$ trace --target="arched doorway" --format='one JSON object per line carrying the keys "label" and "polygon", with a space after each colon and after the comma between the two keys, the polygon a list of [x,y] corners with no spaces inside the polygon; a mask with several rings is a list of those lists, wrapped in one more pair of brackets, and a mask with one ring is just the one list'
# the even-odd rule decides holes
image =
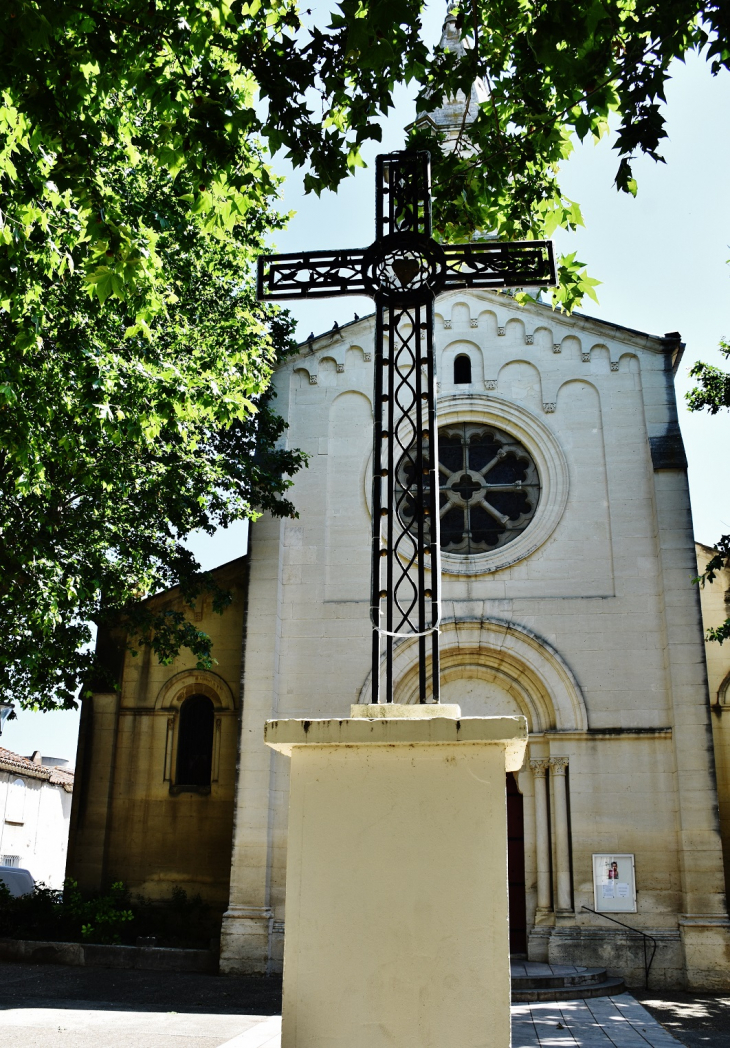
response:
{"label": "arched doorway", "polygon": [[[529,731],[536,723],[539,731],[543,723],[551,724],[549,707],[534,685],[529,674],[516,672],[501,651],[476,651],[465,648],[453,653],[446,649],[441,678],[441,702],[460,706],[462,716],[526,716]],[[517,784],[515,774],[510,772],[506,776],[510,953],[519,955],[527,953],[526,885],[523,798]]]}
{"label": "arched doorway", "polygon": [[527,954],[526,903],[523,799],[516,782],[514,773],[508,772],[506,776],[507,808],[509,918],[510,954]]}
{"label": "arched doorway", "polygon": [[[487,616],[479,618],[444,619],[441,624],[441,703],[458,705],[464,717],[524,715],[530,735],[556,729],[563,731],[586,731],[588,724],[585,700],[572,670],[550,643],[523,625]],[[509,869],[512,951],[526,953],[526,884],[537,880],[533,819],[528,820],[528,854],[531,864],[529,877],[525,877],[525,847],[523,831],[522,797],[511,773],[506,784],[510,818]],[[396,646],[394,653],[395,702],[407,704],[419,702],[418,641],[410,640]],[[360,703],[370,703],[373,683],[369,674],[360,693]]]}

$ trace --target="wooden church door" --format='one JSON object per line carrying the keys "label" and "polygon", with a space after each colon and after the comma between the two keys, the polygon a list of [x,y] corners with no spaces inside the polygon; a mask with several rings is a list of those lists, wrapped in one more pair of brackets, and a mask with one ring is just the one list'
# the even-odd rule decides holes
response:
{"label": "wooden church door", "polygon": [[524,854],[524,832],[523,799],[515,780],[514,774],[510,772],[506,774],[507,796],[508,865],[510,954],[527,954],[525,869]]}

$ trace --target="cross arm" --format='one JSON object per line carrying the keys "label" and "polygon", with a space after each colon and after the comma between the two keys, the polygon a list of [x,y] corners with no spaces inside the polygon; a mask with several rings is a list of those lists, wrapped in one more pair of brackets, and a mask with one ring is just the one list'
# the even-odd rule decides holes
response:
{"label": "cross arm", "polygon": [[258,260],[257,285],[257,295],[259,299],[287,299],[311,297],[332,297],[353,294],[371,294],[366,287],[362,271],[365,249],[336,251],[320,251],[260,256]]}
{"label": "cross arm", "polygon": [[557,280],[552,241],[534,241],[512,242],[489,241],[464,245],[443,246],[445,257],[445,279],[442,286],[443,290],[467,288],[494,288],[548,287],[557,285]]}

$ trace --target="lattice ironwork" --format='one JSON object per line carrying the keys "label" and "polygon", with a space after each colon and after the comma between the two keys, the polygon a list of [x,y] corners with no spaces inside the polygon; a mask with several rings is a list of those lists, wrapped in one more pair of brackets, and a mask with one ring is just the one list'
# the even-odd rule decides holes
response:
{"label": "lattice ironwork", "polygon": [[393,646],[399,637],[418,638],[420,702],[439,702],[438,640],[440,567],[438,445],[435,406],[435,369],[433,331],[435,295],[444,289],[480,288],[549,287],[556,282],[551,242],[534,241],[506,244],[495,241],[443,247],[431,237],[430,154],[401,152],[376,158],[376,240],[366,249],[261,256],[258,268],[258,294],[263,300],[367,294],[376,301],[372,510],[373,528],[371,611],[373,626],[372,702],[393,702]]}
{"label": "lattice ironwork", "polygon": [[[437,433],[435,415],[435,377],[433,345],[433,300],[420,305],[389,308],[383,331],[376,333],[375,400],[382,408],[375,413],[373,466],[373,564],[372,579],[373,637],[373,691],[379,690],[381,652],[384,648],[385,702],[392,701],[394,641],[400,636],[418,636],[421,702],[429,696],[436,702],[439,697],[438,641],[440,558],[438,531],[438,480],[432,464],[437,460]],[[410,477],[407,488],[400,481],[405,471]],[[428,673],[429,648],[432,664]]]}
{"label": "lattice ironwork", "polygon": [[329,297],[346,294],[369,294],[362,269],[366,251],[357,251],[328,252],[322,251],[300,254],[283,254],[275,256],[264,256],[259,260],[258,281],[258,295],[260,299],[270,298],[280,300],[308,297]]}
{"label": "lattice ironwork", "polygon": [[504,243],[495,240],[465,245],[447,246],[443,248],[445,264],[443,290],[466,288],[486,288],[497,289],[527,287],[549,287],[555,283],[555,266],[551,241],[532,241]]}

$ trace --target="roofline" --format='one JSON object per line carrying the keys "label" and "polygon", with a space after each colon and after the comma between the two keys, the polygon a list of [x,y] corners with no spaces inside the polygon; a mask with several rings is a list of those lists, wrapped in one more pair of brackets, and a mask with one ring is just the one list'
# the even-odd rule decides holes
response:
{"label": "roofline", "polygon": [[712,546],[702,542],[695,538],[695,545],[701,547],[709,553],[714,554],[718,553],[719,551],[716,546]]}
{"label": "roofline", "polygon": [[652,339],[664,343],[669,343],[674,344],[680,340],[676,336],[667,337],[666,335],[660,336],[639,329],[635,329],[612,321],[609,321],[576,311],[571,315],[602,326],[606,326],[633,334],[638,336]]}
{"label": "roofline", "polygon": [[335,330],[340,332],[361,322],[375,317],[377,313],[373,312],[364,315],[338,326],[336,329],[334,327],[317,335],[312,338],[308,338],[297,344],[298,349],[309,346],[320,339],[332,334]]}
{"label": "roofline", "polygon": [[73,792],[74,772],[64,770],[64,774],[71,776],[71,781],[64,782],[52,781],[53,773],[59,770],[54,767],[45,767],[41,765],[34,765],[22,756],[7,750],[4,752],[12,754],[17,760],[10,759],[6,757],[0,756],[0,772],[5,772],[19,776],[23,776],[48,782],[52,786],[59,786],[66,792]]}
{"label": "roofline", "polygon": [[[246,552],[240,556],[222,564],[201,573],[202,574],[214,574],[248,559],[249,554]],[[142,599],[141,604],[156,600],[166,595],[170,595],[180,588],[180,583],[166,589],[162,589]]]}
{"label": "roofline", "polygon": [[46,781],[50,779],[50,770],[38,768],[39,769],[30,768],[25,764],[2,757],[0,757],[0,771],[5,771],[20,775],[25,775],[31,778],[40,779]]}
{"label": "roofline", "polygon": [[[664,353],[674,352],[673,368],[675,372],[681,360],[685,346],[678,333],[670,335],[657,335],[614,322],[595,317],[575,311],[569,316],[579,319],[583,325],[589,327],[593,325],[626,333],[640,339],[646,339],[659,343]],[[341,332],[357,324],[375,318],[376,314],[372,312],[353,320],[308,338],[297,344],[300,354],[321,339],[331,336],[334,331]],[[537,300],[520,306],[520,308],[547,310],[552,314],[562,315],[548,305]],[[470,289],[455,289],[443,292],[437,298],[437,303],[448,296],[462,294]],[[502,292],[485,289],[471,289],[473,291],[481,291],[491,295],[503,294]]]}

